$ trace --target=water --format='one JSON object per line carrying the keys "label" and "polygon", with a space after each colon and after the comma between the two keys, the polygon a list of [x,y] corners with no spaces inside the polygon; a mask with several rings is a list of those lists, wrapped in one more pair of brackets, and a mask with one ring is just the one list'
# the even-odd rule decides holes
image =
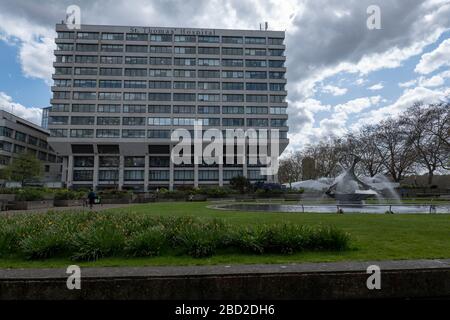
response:
{"label": "water", "polygon": [[387,204],[379,205],[334,205],[320,204],[316,205],[312,204],[308,205],[292,204],[224,204],[212,206],[213,208],[226,210],[247,211],[276,212],[303,213],[303,212],[320,213],[336,213],[340,208],[344,214],[350,213],[384,214],[390,211],[395,214],[428,214],[432,213],[441,214],[450,214],[450,205],[400,205],[396,204],[392,205]]}

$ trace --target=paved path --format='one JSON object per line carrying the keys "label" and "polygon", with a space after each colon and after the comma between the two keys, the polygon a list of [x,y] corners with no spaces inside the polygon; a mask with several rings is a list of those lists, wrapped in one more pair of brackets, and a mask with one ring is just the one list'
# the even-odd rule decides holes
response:
{"label": "paved path", "polygon": [[[31,210],[14,210],[2,211],[1,210],[0,215],[5,215],[23,213],[44,213],[50,210],[53,211],[65,211],[84,210],[88,211],[91,210],[87,207],[79,206],[73,206],[71,207],[55,207],[39,209]],[[101,211],[109,209],[118,208],[127,208],[135,205],[137,204],[105,204],[101,205],[95,205],[93,210],[96,211]]]}

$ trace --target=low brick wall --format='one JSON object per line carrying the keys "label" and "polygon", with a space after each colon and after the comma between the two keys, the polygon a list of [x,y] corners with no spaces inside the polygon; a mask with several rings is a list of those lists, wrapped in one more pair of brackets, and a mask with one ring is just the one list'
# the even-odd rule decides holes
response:
{"label": "low brick wall", "polygon": [[[419,260],[417,261],[397,261],[306,264],[179,267],[111,268],[83,268],[81,272],[81,290],[68,290],[66,286],[66,276],[64,269],[22,269],[0,270],[0,299],[6,300],[19,299],[155,299],[183,300],[204,299],[352,299],[385,298],[423,298],[450,297],[450,260]],[[369,290],[366,285],[367,278],[366,267],[373,264],[381,267],[381,290]]]}

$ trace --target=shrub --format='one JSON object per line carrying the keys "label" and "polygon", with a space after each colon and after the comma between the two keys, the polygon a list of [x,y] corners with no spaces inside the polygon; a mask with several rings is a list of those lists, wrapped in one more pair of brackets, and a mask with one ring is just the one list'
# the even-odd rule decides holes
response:
{"label": "shrub", "polygon": [[60,233],[59,230],[55,230],[46,230],[42,232],[30,235],[22,240],[20,243],[20,249],[27,259],[44,259],[57,256],[69,250],[70,246],[70,243],[65,235]]}
{"label": "shrub", "polygon": [[167,243],[164,231],[164,228],[160,226],[156,226],[133,234],[131,236],[127,241],[125,250],[128,255],[137,256],[156,256],[160,254],[161,250],[165,247]]}
{"label": "shrub", "polygon": [[18,189],[16,193],[16,200],[19,201],[34,201],[43,200],[45,196],[46,192],[44,190],[36,188],[24,188],[22,189]]}
{"label": "shrub", "polygon": [[60,189],[62,190],[58,190],[55,194],[55,200],[76,200],[83,199],[85,196],[86,198],[86,193],[85,193],[81,191],[74,191],[66,189]]}

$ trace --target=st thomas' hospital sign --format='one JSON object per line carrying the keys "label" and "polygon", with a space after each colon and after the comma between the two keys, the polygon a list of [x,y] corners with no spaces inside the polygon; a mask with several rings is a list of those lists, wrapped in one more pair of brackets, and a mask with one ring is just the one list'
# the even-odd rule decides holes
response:
{"label": "st thomas' hospital sign", "polygon": [[140,27],[131,27],[130,30],[131,33],[137,33],[160,34],[165,34],[188,35],[215,35],[216,30],[212,29],[200,29],[178,28],[162,28]]}

